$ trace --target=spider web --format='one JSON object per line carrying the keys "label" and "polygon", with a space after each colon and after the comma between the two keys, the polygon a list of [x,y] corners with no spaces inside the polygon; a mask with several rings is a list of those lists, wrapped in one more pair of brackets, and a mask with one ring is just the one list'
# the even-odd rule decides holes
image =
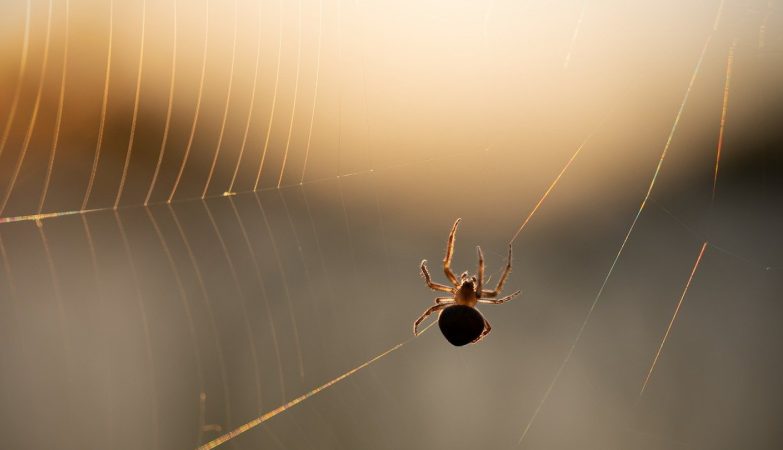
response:
{"label": "spider web", "polygon": [[[779,447],[782,436],[766,419],[781,414],[779,331],[781,172],[779,123],[780,6],[724,2],[702,7],[662,4],[633,8],[577,1],[560,8],[534,2],[438,5],[325,2],[98,2],[17,1],[5,6],[0,153],[0,262],[3,434],[9,448],[284,448],[626,448]],[[493,280],[501,273],[509,237],[516,250],[507,291],[524,290],[511,304],[481,308],[494,330],[480,345],[452,349],[434,330],[412,339],[409,325],[433,300],[416,273],[421,258],[429,259],[435,278],[449,227],[456,216],[464,219],[456,239],[455,270],[475,271],[475,245],[482,245]]]}

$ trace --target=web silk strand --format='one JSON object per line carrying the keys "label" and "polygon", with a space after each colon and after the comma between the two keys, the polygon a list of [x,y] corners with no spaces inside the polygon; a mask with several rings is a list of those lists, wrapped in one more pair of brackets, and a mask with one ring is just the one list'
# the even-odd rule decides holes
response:
{"label": "web silk strand", "polygon": [[155,169],[147,194],[144,201],[144,206],[148,205],[158,179],[159,174],[162,164],[169,135],[173,109],[174,92],[176,81],[177,38],[178,36],[178,15],[177,0],[173,1],[173,42],[170,81],[166,116],[163,135]]}
{"label": "web silk strand", "polygon": [[[412,337],[396,345],[354,368],[310,391],[266,413],[223,435],[197,448],[197,450],[211,450],[225,443],[247,431],[254,428],[272,418],[326,389],[363,369],[407,344],[416,337]],[[436,322],[433,322],[420,333],[421,335]]]}
{"label": "web silk strand", "polygon": [[278,96],[282,53],[283,31],[283,0],[279,0],[279,26],[278,49],[276,71],[273,97],[271,107],[270,116],[268,122],[265,139],[257,174],[252,191],[257,191],[259,185],[265,162],[268,149]]}
{"label": "web silk strand", "polygon": [[583,141],[572,155],[566,164],[551,183],[545,192],[517,230],[508,244],[513,244],[519,235],[529,222],[533,216],[546,199],[550,193],[558,183],[565,172],[567,171],[571,164],[579,154],[585,145],[587,144],[594,134],[595,132],[590,135]]}
{"label": "web silk strand", "polygon": [[103,145],[106,120],[107,114],[111,73],[112,50],[113,44],[114,22],[114,0],[109,0],[109,27],[108,42],[107,61],[105,71],[103,93],[96,148],[87,187],[83,199],[81,207],[82,211],[86,210],[91,196]]}
{"label": "web silk strand", "polygon": [[319,21],[318,34],[317,55],[314,86],[313,101],[310,118],[307,141],[305,152],[303,166],[299,182],[301,185],[304,181],[311,145],[315,118],[318,95],[322,51],[323,29],[323,0],[319,0]]}
{"label": "web silk strand", "polygon": [[137,125],[140,100],[145,45],[146,23],[146,11],[147,5],[146,0],[142,1],[142,13],[139,60],[135,90],[133,112],[131,122],[131,126],[129,140],[125,160],[118,190],[113,207],[116,209],[119,205],[122,196],[124,192],[125,185],[131,160]]}
{"label": "web silk strand", "polygon": [[736,40],[734,40],[730,49],[727,61],[725,81],[723,93],[723,99],[718,140],[717,147],[713,181],[711,202],[714,203],[716,192],[717,182],[719,170],[719,165],[724,139],[725,122],[726,122],[729,95],[729,91],[736,44]]}
{"label": "web silk strand", "polygon": [[259,2],[258,15],[257,49],[256,52],[252,87],[250,97],[249,108],[239,152],[230,183],[226,193],[233,193],[240,166],[245,152],[255,105],[256,96],[261,58],[262,48],[262,29],[261,25],[262,21],[262,3]]}
{"label": "web silk strand", "polygon": [[202,192],[201,198],[204,199],[207,195],[208,190],[213,178],[215,170],[223,144],[226,126],[231,103],[231,94],[233,89],[233,85],[236,63],[237,36],[238,32],[238,0],[235,0],[234,5],[233,39],[232,46],[232,53],[225,105],[222,118],[220,130],[215,152],[206,182]]}
{"label": "web silk strand", "polygon": [[281,169],[277,183],[278,189],[282,184],[290,147],[296,111],[298,97],[301,68],[302,36],[302,2],[299,0],[298,5],[298,34],[297,57],[296,72],[294,84],[294,93],[292,103],[292,110],[283,158]]}
{"label": "web silk strand", "polygon": [[699,253],[683,291],[676,306],[675,310],[666,330],[646,377],[641,388],[639,395],[640,397],[644,394],[662,351],[670,333],[692,281],[701,261],[707,247],[708,243],[705,241],[702,246]]}
{"label": "web silk strand", "polygon": [[209,42],[209,0],[207,0],[205,8],[206,12],[205,25],[205,33],[201,72],[195,110],[194,117],[185,151],[175,182],[167,199],[167,203],[171,203],[177,191],[191,152],[202,104],[206,72]]}

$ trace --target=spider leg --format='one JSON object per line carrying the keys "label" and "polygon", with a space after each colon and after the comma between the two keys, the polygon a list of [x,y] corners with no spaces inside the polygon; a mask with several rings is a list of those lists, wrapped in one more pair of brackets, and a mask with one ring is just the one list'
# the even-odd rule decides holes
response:
{"label": "spider leg", "polygon": [[509,243],[508,252],[507,264],[501,276],[495,289],[493,290],[484,290],[480,292],[480,297],[485,298],[493,298],[497,296],[501,291],[511,270],[512,266],[512,247]]}
{"label": "spider leg", "polygon": [[488,321],[484,318],[484,329],[480,335],[473,341],[470,343],[477,343],[490,333],[492,328]]}
{"label": "spider leg", "polygon": [[484,274],[484,258],[480,246],[477,246],[478,262],[477,279],[476,292],[480,295],[482,291],[483,280]]}
{"label": "spider leg", "polygon": [[413,329],[414,335],[418,336],[419,332],[418,331],[418,327],[420,323],[433,313],[441,310],[448,306],[447,304],[437,304],[433,306],[424,311],[424,313],[414,322]]}
{"label": "spider leg", "polygon": [[457,301],[452,297],[439,297],[435,298],[435,303],[438,304],[449,304],[454,303]]}
{"label": "spider leg", "polygon": [[519,294],[522,292],[518,290],[518,291],[506,296],[499,299],[479,299],[478,301],[479,303],[490,304],[501,304],[506,302],[512,299]]}
{"label": "spider leg", "polygon": [[448,239],[446,253],[443,263],[444,263],[444,272],[447,277],[452,283],[455,287],[459,285],[457,278],[451,269],[451,262],[453,254],[454,247],[455,235],[458,225],[462,218],[458,218],[453,225]]}
{"label": "spider leg", "polygon": [[423,260],[421,264],[421,271],[426,283],[428,287],[436,291],[449,292],[453,292],[453,288],[437,283],[432,282],[430,274],[426,266],[426,260]]}

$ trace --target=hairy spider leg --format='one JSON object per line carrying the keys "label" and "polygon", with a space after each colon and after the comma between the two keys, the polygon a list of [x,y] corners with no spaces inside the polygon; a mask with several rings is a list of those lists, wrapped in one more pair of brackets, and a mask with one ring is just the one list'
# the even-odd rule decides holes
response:
{"label": "hairy spider leg", "polygon": [[457,301],[452,297],[439,297],[435,298],[435,303],[438,304],[447,304],[454,303]]}
{"label": "hairy spider leg", "polygon": [[419,333],[417,330],[419,324],[434,312],[437,312],[449,306],[448,304],[437,304],[432,306],[425,311],[415,322],[413,328],[414,333],[417,337]]}
{"label": "hairy spider leg", "polygon": [[478,295],[478,297],[481,297],[484,273],[484,259],[482,251],[480,247],[481,246],[477,246],[478,262],[477,279],[476,292]]}
{"label": "hairy spider leg", "polygon": [[430,274],[426,266],[426,260],[423,260],[421,264],[421,270],[426,283],[429,288],[436,291],[448,292],[453,293],[454,289],[444,285],[437,283],[432,282]]}
{"label": "hairy spider leg", "polygon": [[495,289],[493,290],[486,290],[480,291],[480,297],[485,298],[493,298],[497,296],[501,291],[511,270],[512,266],[512,246],[513,245],[509,244],[508,251],[507,264],[501,276]]}
{"label": "hairy spider leg", "polygon": [[506,302],[512,299],[516,296],[522,292],[519,290],[507,296],[506,296],[499,299],[482,299],[479,300],[478,299],[479,303],[490,304],[501,304]]}
{"label": "hairy spider leg", "polygon": [[457,278],[453,272],[451,268],[451,262],[453,254],[454,248],[455,235],[458,225],[462,218],[458,218],[453,225],[448,239],[446,252],[443,263],[444,263],[444,273],[452,283],[455,287],[459,285]]}

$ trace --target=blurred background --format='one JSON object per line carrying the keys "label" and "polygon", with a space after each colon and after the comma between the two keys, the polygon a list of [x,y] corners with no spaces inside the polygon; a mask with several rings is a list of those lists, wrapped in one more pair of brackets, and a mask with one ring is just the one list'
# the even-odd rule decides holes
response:
{"label": "blurred background", "polygon": [[[783,236],[783,2],[734,0],[640,2],[240,0],[217,1],[5,0],[0,17],[0,424],[5,447],[16,449],[192,449],[327,382],[411,337],[411,323],[434,300],[417,271],[426,258],[437,281],[444,282],[439,265],[453,219],[462,217],[453,268],[475,271],[475,245],[481,245],[495,281],[505,261],[506,245],[577,150],[582,149],[514,242],[514,269],[505,289],[524,291],[513,303],[480,308],[494,330],[479,344],[456,349],[434,328],[361,371],[225,444],[224,448],[773,449],[782,448]],[[703,256],[643,396],[640,390],[705,240]],[[581,327],[653,179],[655,186],[582,334]],[[578,335],[578,345],[557,380],[552,380]]]}

